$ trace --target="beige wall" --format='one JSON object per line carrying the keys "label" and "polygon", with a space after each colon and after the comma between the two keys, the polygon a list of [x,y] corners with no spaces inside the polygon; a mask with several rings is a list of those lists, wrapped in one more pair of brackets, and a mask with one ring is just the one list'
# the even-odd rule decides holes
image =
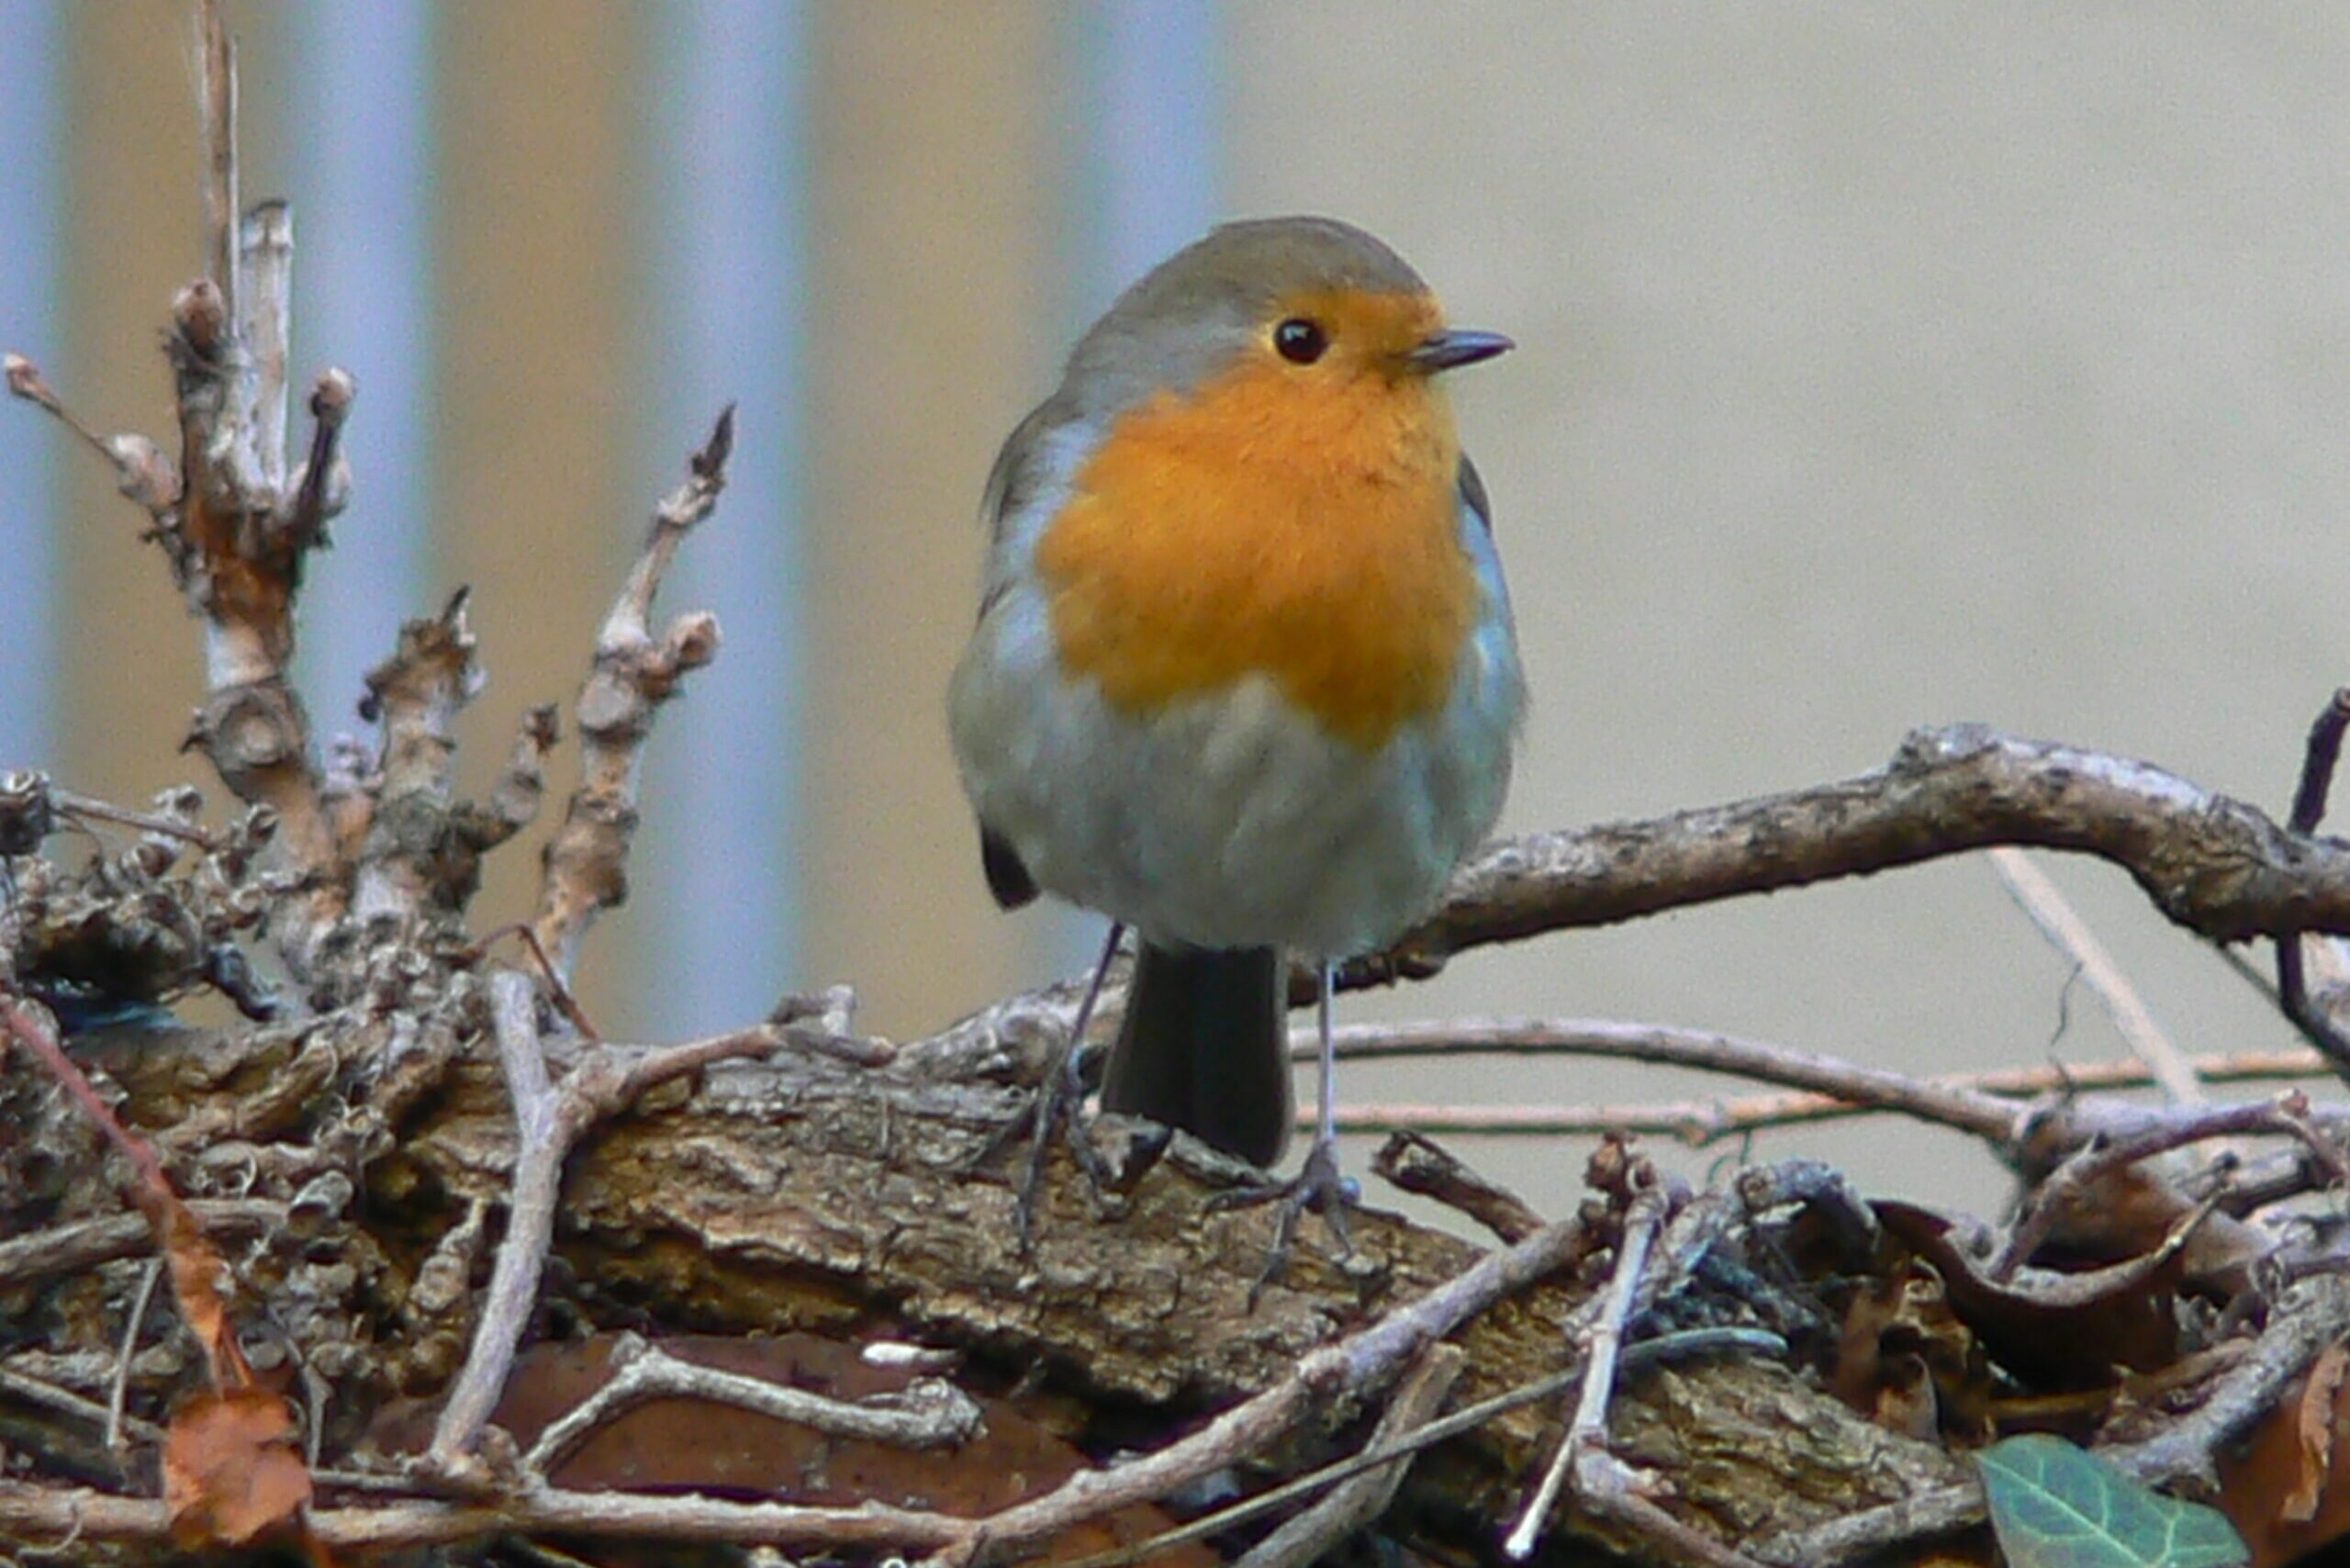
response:
{"label": "beige wall", "polygon": [[[1327,206],[1380,225],[1425,267],[1461,317],[1517,334],[1522,351],[1464,383],[1464,422],[1495,497],[1537,700],[1509,821],[1521,827],[1649,814],[1869,767],[1914,723],[1971,718],[2145,756],[2281,811],[2308,722],[2350,668],[2326,573],[2350,488],[2350,12],[2177,5],[2003,8],[1789,5],[1553,6],[1248,5],[1235,10],[1234,207]],[[1553,941],[1475,966],[1401,1006],[1637,1016],[1717,1026],[1919,1069],[2036,1061],[2048,1052],[2066,974],[1975,859]],[[2189,1049],[2277,1044],[2286,1033],[2215,958],[2165,924],[2116,871],[2054,866]],[[1987,1190],[1983,1163],[1959,1144],[1897,1129],[1837,1151],[1907,1192],[1947,1192],[1955,1162]],[[1672,1081],[1657,1073],[1508,1064],[1475,1090],[1515,1099],[1654,1099]],[[2116,1035],[2080,991],[2059,1055],[2117,1054]],[[1555,1193],[1559,1178],[1521,1149],[1510,1163]],[[1766,1149],[1831,1147],[1802,1131]]]}
{"label": "beige wall", "polygon": [[[2323,573],[2350,476],[2350,12],[2174,5],[2008,9],[1808,6],[1262,4],[1230,6],[1225,166],[1233,213],[1316,207],[1372,225],[1423,267],[1464,321],[1513,332],[1520,352],[1462,380],[1463,422],[1495,496],[1536,695],[1511,826],[1643,815],[1871,767],[1912,723],[1969,717],[2154,757],[2207,784],[2281,804],[2305,723],[2346,669]],[[1043,387],[1076,307],[1053,294],[1072,225],[1067,34],[1053,7],[887,5],[812,8],[810,567],[813,710],[805,852],[807,961],[775,987],[857,979],[877,1026],[911,1032],[1041,973],[1068,934],[1048,916],[1002,921],[985,903],[936,714],[973,581],[972,509],[993,444]],[[602,581],[546,581],[547,551],[608,571],[676,463],[643,467],[625,378],[642,221],[624,160],[641,103],[632,55],[657,11],[510,0],[444,13],[442,131],[465,156],[442,189],[447,252],[440,581],[469,577],[495,683],[472,745],[486,772],[514,707],[572,689]],[[1551,941],[1465,962],[1439,986],[1346,1011],[1595,1014],[1699,1024],[1920,1068],[2037,1060],[2057,1025],[2065,973],[1973,861]],[[176,6],[73,6],[73,386],[106,422],[155,426],[164,407],[154,324],[196,253]],[[69,769],[85,786],[135,794],[185,771],[175,741],[193,641],[100,476],[69,465],[72,618],[103,644],[65,668],[76,711]],[[2190,1049],[2274,1044],[2284,1033],[2213,958],[2163,926],[2117,873],[2057,868]],[[1508,1064],[1483,1079],[1350,1076],[1354,1095],[1626,1101],[1689,1092],[1666,1074]],[[1905,1191],[1988,1193],[1992,1175],[1964,1146],[1900,1131],[1852,1143],[1806,1131],[1763,1147],[1827,1151]],[[659,988],[639,969],[641,910],[594,949],[590,1002],[627,1008]],[[1476,1155],[1555,1203],[1582,1152],[1518,1146]],[[2077,994],[2063,1054],[2110,1055],[2114,1034]]]}

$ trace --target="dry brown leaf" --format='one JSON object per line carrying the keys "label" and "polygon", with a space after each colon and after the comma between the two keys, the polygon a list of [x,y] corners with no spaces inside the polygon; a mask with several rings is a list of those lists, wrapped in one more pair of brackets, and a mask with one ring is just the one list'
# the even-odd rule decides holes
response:
{"label": "dry brown leaf", "polygon": [[2313,1520],[2322,1501],[2333,1460],[2336,1404],[2350,1367],[2350,1349],[2339,1343],[2328,1347],[2311,1366],[2295,1411],[2300,1462],[2299,1480],[2279,1504],[2279,1518],[2298,1524]]}
{"label": "dry brown leaf", "polygon": [[180,1411],[172,1421],[163,1450],[165,1495],[173,1539],[186,1549],[243,1545],[270,1531],[296,1524],[313,1490],[310,1475],[293,1444],[294,1418],[283,1399],[266,1390],[247,1386],[219,1395],[201,1394]]}
{"label": "dry brown leaf", "polygon": [[164,1251],[174,1297],[185,1323],[205,1350],[213,1392],[224,1396],[252,1388],[252,1371],[237,1344],[219,1286],[226,1274],[225,1263],[202,1229],[201,1223],[170,1188],[160,1182],[137,1194]]}
{"label": "dry brown leaf", "polygon": [[[2311,1421],[2333,1428],[2350,1418],[2344,1397],[2350,1394],[2350,1381],[2335,1382],[2330,1393],[2301,1387],[2291,1388],[2236,1449],[2221,1453],[2219,1503],[2252,1551],[2249,1568],[2278,1568],[2333,1549],[2350,1536],[2350,1477],[2330,1473],[2312,1489],[2306,1473],[2313,1454],[2306,1435]],[[2317,1505],[2308,1518],[2295,1518],[2288,1511],[2293,1502],[2307,1493]],[[2329,1471],[2350,1464],[2350,1445],[2333,1443]]]}
{"label": "dry brown leaf", "polygon": [[2031,1288],[1990,1278],[1983,1260],[1959,1243],[1946,1217],[1925,1206],[1882,1200],[1873,1205],[1888,1234],[1931,1264],[1945,1283],[1951,1306],[2000,1366],[2038,1391],[2111,1386],[2116,1366],[2143,1372],[2167,1365],[2178,1353],[2173,1300],[2184,1265],[2176,1255],[2147,1277],[2093,1299],[2061,1305],[2044,1299]]}

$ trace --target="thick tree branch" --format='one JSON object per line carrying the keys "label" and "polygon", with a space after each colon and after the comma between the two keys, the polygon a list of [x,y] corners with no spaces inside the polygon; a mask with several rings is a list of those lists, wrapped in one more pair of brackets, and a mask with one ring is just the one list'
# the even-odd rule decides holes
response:
{"label": "thick tree branch", "polygon": [[1346,982],[1359,986],[1431,970],[1454,953],[1554,930],[1614,924],[1694,904],[1884,870],[2002,844],[2096,854],[2128,871],[2165,915],[2203,936],[2221,943],[2297,932],[2350,933],[2350,845],[2289,833],[2251,804],[2208,792],[2149,764],[2054,743],[2020,739],[1977,724],[1913,732],[1886,767],[1843,781],[1645,821],[1528,835],[1491,845],[1455,877],[1443,906],[1383,956],[1347,965]]}

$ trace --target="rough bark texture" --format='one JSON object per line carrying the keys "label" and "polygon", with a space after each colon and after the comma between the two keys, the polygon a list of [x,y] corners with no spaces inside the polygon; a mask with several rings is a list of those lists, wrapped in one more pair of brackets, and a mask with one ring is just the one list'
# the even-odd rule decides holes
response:
{"label": "rough bark texture", "polygon": [[[1310,1224],[1285,1277],[1249,1300],[1272,1233],[1268,1211],[1207,1212],[1203,1201],[1235,1172],[1188,1141],[1147,1170],[1106,1216],[1064,1155],[1056,1163],[1033,1259],[1018,1255],[1009,1177],[1019,1148],[988,1158],[1023,1094],[1003,1083],[940,1081],[789,1045],[765,1062],[711,1070],[699,1084],[670,1086],[591,1135],[571,1161],[540,1330],[555,1336],[632,1325],[741,1335],[807,1330],[854,1340],[880,1336],[964,1349],[980,1384],[1075,1396],[1142,1439],[1272,1385],[1301,1356],[1459,1274],[1477,1250],[1460,1239],[1369,1209],[1357,1220],[1357,1256],[1341,1267]],[[185,1188],[214,1222],[236,1272],[235,1308],[331,1381],[325,1463],[353,1462],[376,1450],[386,1411],[436,1392],[463,1358],[474,1295],[513,1151],[513,1127],[492,1055],[477,1042],[408,1040],[388,1021],[337,1019],[307,1029],[143,1032],[83,1046],[121,1092],[123,1119],[156,1140]],[[1739,1536],[1805,1525],[1954,1481],[1959,1463],[1936,1447],[1877,1430],[1788,1370],[1750,1357],[1657,1371],[1631,1382],[1616,1418],[1626,1455],[1671,1475],[1687,1510]],[[107,1360],[147,1237],[118,1217],[121,1201],[73,1107],[28,1074],[0,1079],[0,1110],[21,1133],[0,1157],[0,1299],[58,1355]],[[1439,1522],[1505,1517],[1558,1427],[1553,1402],[1512,1412],[1447,1445],[1412,1473],[1404,1505]],[[1468,1358],[1455,1404],[1482,1399],[1558,1369],[1581,1286],[1544,1284],[1472,1321],[1458,1338]],[[1340,1405],[1272,1463],[1301,1463],[1363,1415]],[[347,1201],[330,1211],[303,1196],[335,1173],[358,1177]],[[37,1261],[25,1239],[73,1232]]]}

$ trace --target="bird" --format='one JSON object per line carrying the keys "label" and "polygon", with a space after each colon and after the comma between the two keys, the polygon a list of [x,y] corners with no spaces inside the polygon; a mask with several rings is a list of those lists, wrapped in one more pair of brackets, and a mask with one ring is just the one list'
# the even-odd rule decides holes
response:
{"label": "bird", "polygon": [[[1336,1142],[1331,995],[1336,963],[1385,947],[1432,909],[1452,872],[1493,828],[1504,801],[1526,699],[1511,610],[1482,477],[1461,449],[1444,375],[1513,348],[1502,334],[1450,327],[1431,288],[1394,250],[1364,230],[1326,216],[1282,216],[1219,225],[1128,286],[1074,344],[1057,388],[1013,429],[991,467],[980,508],[989,536],[979,618],[948,688],[949,730],[961,783],[977,818],[987,886],[1007,910],[1050,892],[1113,923],[1061,1062],[1070,1073],[1125,929],[1136,949],[1122,1021],[1101,1080],[1102,1107],[1177,1127],[1263,1170],[1280,1162],[1294,1119],[1286,1021],[1288,960],[1306,962],[1316,978],[1320,1089],[1315,1140],[1289,1200],[1325,1212],[1345,1242]],[[1038,1124],[1030,1187],[1040,1172],[1050,1114]]]}

